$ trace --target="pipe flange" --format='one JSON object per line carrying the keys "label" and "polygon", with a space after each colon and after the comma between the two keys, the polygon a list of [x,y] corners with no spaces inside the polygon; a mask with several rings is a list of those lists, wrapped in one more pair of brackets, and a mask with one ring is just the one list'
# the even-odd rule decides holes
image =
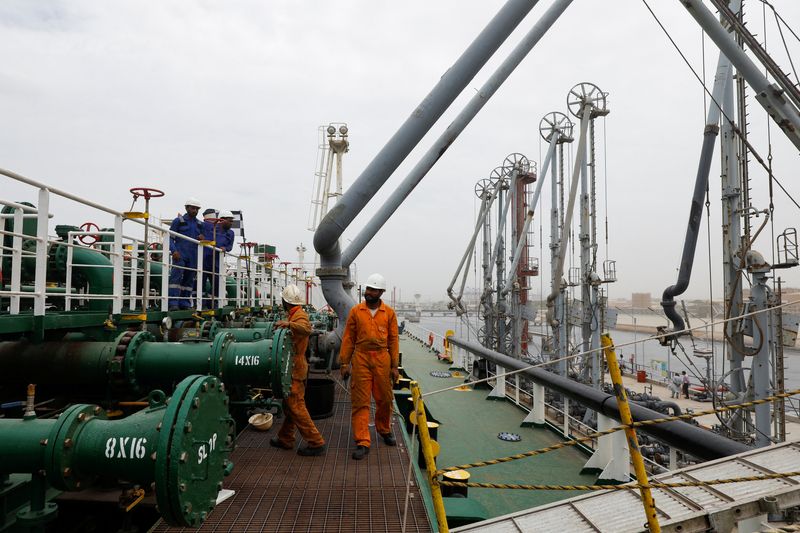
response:
{"label": "pipe flange", "polygon": [[165,521],[172,526],[199,527],[216,505],[216,498],[222,487],[222,479],[231,472],[233,465],[229,457],[234,448],[235,434],[235,423],[228,413],[228,398],[222,383],[214,376],[188,376],[177,387],[166,408],[157,445],[155,468],[155,489],[158,508]]}
{"label": "pipe flange", "polygon": [[210,355],[210,373],[213,375],[223,379],[224,358],[230,344],[234,342],[234,335],[226,332],[222,332],[215,335],[212,343]]}
{"label": "pipe flange", "polygon": [[138,382],[136,378],[136,365],[139,349],[144,342],[156,342],[155,336],[146,331],[140,331],[138,332],[133,332],[134,334],[128,343],[125,353],[123,365],[126,382],[134,389],[138,389]]}
{"label": "pipe flange", "polygon": [[207,339],[213,339],[218,333],[221,327],[219,322],[215,320],[207,320],[202,323],[201,330],[201,337]]}
{"label": "pipe flange", "polygon": [[111,385],[115,388],[125,388],[127,385],[127,380],[125,362],[128,346],[132,338],[136,335],[137,331],[125,331],[118,336],[114,342],[114,352],[109,361],[109,367],[108,371]]}
{"label": "pipe flange", "polygon": [[91,419],[95,418],[106,419],[105,411],[98,406],[83,404],[77,404],[70,407],[63,413],[59,417],[56,424],[49,434],[46,452],[47,475],[49,483],[56,489],[64,491],[75,491],[92,483],[96,476],[83,474],[74,467],[75,451],[81,433]]}
{"label": "pipe flange", "polygon": [[287,329],[282,328],[275,331],[272,341],[272,359],[273,363],[272,380],[273,393],[276,397],[287,398],[291,390],[292,381],[293,359],[293,346]]}

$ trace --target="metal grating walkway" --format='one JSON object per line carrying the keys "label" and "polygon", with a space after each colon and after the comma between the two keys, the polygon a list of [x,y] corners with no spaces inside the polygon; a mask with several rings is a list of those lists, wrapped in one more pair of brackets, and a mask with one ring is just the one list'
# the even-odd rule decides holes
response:
{"label": "metal grating walkway", "polygon": [[[301,457],[292,451],[280,450],[269,446],[269,439],[276,434],[280,420],[266,433],[247,428],[237,439],[237,447],[233,454],[234,472],[226,481],[225,488],[234,490],[236,494],[216,507],[199,531],[213,532],[336,532],[401,531],[409,458],[397,421],[393,420],[393,429],[398,439],[398,447],[386,447],[373,432],[371,453],[363,461],[354,461],[350,456],[354,447],[350,430],[350,401],[338,387],[333,417],[315,422],[327,442],[328,450],[324,457]],[[413,475],[406,532],[430,532],[431,528],[416,481]],[[153,531],[196,531],[157,524]],[[304,445],[298,434],[298,445]]]}
{"label": "metal grating walkway", "polygon": [[[742,482],[701,487],[654,489],[653,493],[662,531],[681,533],[716,531],[732,531],[738,521],[766,514],[765,498],[781,509],[800,505],[800,476],[782,479]],[[521,533],[563,531],[592,533],[599,532],[625,533],[645,531],[645,518],[638,490],[624,491],[601,491],[456,529],[463,532]],[[784,443],[688,467],[653,477],[663,482],[699,481],[797,471],[800,464],[800,443]]]}

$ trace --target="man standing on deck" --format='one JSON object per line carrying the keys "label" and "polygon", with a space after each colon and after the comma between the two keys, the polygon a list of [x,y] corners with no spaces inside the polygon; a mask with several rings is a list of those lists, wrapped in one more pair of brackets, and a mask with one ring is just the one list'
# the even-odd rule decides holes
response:
{"label": "man standing on deck", "polygon": [[[170,271],[168,291],[169,299],[169,310],[188,309],[192,307],[192,299],[196,293],[197,243],[171,235],[169,246],[172,258],[172,267]],[[175,218],[171,224],[170,231],[197,240],[203,240],[203,226],[201,221],[196,218],[201,206],[199,200],[190,196],[185,203],[186,213]]]}
{"label": "man standing on deck", "polygon": [[354,460],[362,460],[370,451],[369,419],[370,413],[370,396],[374,396],[376,405],[375,428],[387,446],[396,446],[396,440],[391,431],[392,383],[399,378],[399,344],[397,318],[394,310],[379,299],[387,286],[381,274],[371,274],[365,283],[364,301],[351,309],[345,326],[340,351],[341,375],[344,380],[352,374],[351,394],[353,435],[357,446],[352,456]]}
{"label": "man standing on deck", "polygon": [[690,399],[689,392],[689,388],[690,382],[689,377],[686,372],[687,371],[682,371],[682,388],[685,398],[686,399]]}
{"label": "man standing on deck", "polygon": [[315,426],[308,412],[305,402],[305,390],[308,371],[308,366],[305,355],[308,344],[308,339],[312,329],[307,314],[302,308],[303,300],[299,288],[295,285],[287,285],[282,292],[283,307],[288,313],[288,321],[281,320],[276,323],[275,328],[288,328],[292,334],[293,352],[292,384],[290,394],[283,404],[285,419],[277,435],[270,440],[270,446],[285,449],[293,449],[295,439],[295,430],[299,430],[300,434],[307,441],[307,446],[297,450],[298,455],[305,456],[318,456],[325,453],[325,441]]}

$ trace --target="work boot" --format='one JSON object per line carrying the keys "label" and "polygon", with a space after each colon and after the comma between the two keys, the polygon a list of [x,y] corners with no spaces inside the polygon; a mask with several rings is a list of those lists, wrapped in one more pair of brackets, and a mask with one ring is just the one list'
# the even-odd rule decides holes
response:
{"label": "work boot", "polygon": [[365,456],[369,454],[370,448],[366,446],[359,445],[353,453],[351,457],[355,460],[362,460]]}
{"label": "work boot", "polygon": [[269,442],[270,446],[286,450],[290,450],[294,447],[293,446],[287,445],[279,440],[280,439],[276,436],[277,437],[272,437]]}
{"label": "work boot", "polygon": [[325,445],[315,447],[307,446],[297,449],[297,454],[301,456],[322,456],[325,452]]}
{"label": "work boot", "polygon": [[396,439],[392,433],[391,432],[383,435],[381,435],[385,444],[388,446],[396,446],[397,442]]}

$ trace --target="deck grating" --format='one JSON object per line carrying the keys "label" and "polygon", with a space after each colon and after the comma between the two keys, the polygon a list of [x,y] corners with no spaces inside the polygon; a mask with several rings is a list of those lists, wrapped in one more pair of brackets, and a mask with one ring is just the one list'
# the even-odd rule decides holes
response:
{"label": "deck grating", "polygon": [[[237,447],[232,456],[235,466],[233,473],[225,482],[225,488],[236,491],[235,495],[219,505],[209,516],[199,531],[218,532],[338,532],[401,531],[406,489],[408,454],[404,441],[398,437],[398,447],[387,447],[380,442],[372,426],[372,451],[363,461],[354,461],[350,456],[354,448],[350,428],[350,402],[338,387],[333,417],[315,422],[328,444],[327,454],[321,457],[300,457],[296,453],[269,447],[269,439],[276,433],[279,422],[268,432],[257,432],[248,428],[237,438]],[[427,532],[431,529],[420,491],[413,476],[406,532]],[[160,523],[152,530],[160,532],[196,531],[191,529],[173,528]],[[393,423],[395,435],[401,434],[396,419]],[[298,435],[298,445],[305,445]]]}

